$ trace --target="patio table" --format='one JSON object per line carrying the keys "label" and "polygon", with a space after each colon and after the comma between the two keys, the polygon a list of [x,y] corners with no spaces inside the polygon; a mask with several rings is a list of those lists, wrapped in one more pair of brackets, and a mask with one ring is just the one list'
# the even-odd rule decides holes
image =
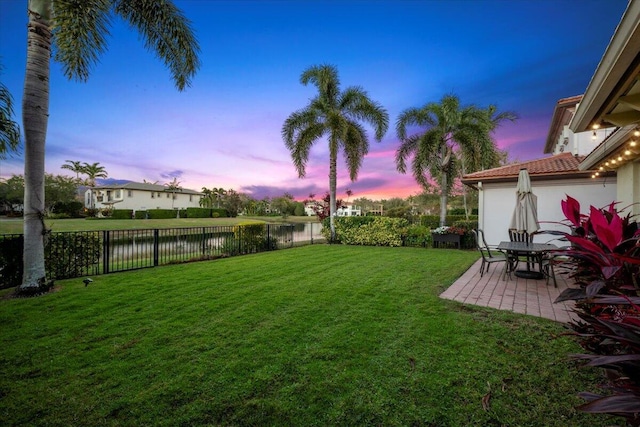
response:
{"label": "patio table", "polygon": [[529,254],[536,259],[539,269],[538,271],[532,271],[530,268],[529,263],[527,263],[527,270],[518,270],[513,273],[518,277],[536,279],[536,280],[544,278],[542,263],[544,254],[558,249],[558,247],[552,244],[544,243],[521,242],[511,241],[502,241],[497,247],[497,249],[502,250],[508,253],[524,253]]}

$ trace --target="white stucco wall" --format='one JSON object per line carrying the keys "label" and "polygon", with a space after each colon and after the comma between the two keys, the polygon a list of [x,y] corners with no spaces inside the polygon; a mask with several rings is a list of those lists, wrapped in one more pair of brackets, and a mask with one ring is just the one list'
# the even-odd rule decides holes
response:
{"label": "white stucco wall", "polygon": [[[109,189],[110,193],[112,197],[111,201],[116,203],[104,203],[94,200],[94,207],[100,209],[113,206],[114,209],[127,209],[140,210],[163,209],[183,209],[189,207],[199,207],[200,196],[196,194],[187,194],[176,192],[173,200],[174,193],[166,192],[149,191],[141,190],[115,189]],[[91,188],[85,194],[85,207],[91,207]],[[106,202],[106,189],[97,188],[95,191],[101,191]],[[151,197],[152,193],[154,197]]]}
{"label": "white stucco wall", "polygon": [[[564,219],[561,207],[561,201],[568,195],[580,201],[582,213],[587,213],[590,205],[601,207],[607,205],[617,198],[615,177],[606,179],[583,179],[540,181],[532,181],[533,191],[537,197],[538,211],[538,218],[541,230],[555,230],[568,231],[567,227],[557,224]],[[483,183],[479,196],[479,227],[484,230],[488,244],[496,245],[501,241],[509,240],[508,230],[516,200],[516,182],[510,183]],[[553,236],[540,236],[534,241],[543,243],[551,240]]]}
{"label": "white stucco wall", "polygon": [[629,163],[617,169],[617,199],[615,200],[620,201],[619,208],[623,208],[630,205],[630,212],[635,215],[640,215],[640,161]]}

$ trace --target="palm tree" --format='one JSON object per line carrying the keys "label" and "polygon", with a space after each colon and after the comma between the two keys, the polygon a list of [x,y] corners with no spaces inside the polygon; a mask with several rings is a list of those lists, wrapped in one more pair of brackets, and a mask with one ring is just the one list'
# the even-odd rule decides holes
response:
{"label": "palm tree", "polygon": [[[445,225],[448,199],[454,179],[462,168],[461,158],[467,159],[467,168],[478,166],[475,160],[469,164],[469,159],[497,158],[495,143],[490,135],[502,119],[503,115],[495,115],[495,107],[491,106],[487,109],[482,109],[473,105],[461,107],[458,97],[454,95],[445,95],[439,103],[429,103],[421,108],[410,108],[402,111],[396,122],[396,132],[401,144],[396,153],[396,167],[402,174],[407,172],[407,160],[411,157],[411,170],[415,179],[425,190],[429,188],[429,178],[436,180],[440,187],[440,225]],[[421,132],[408,136],[407,129],[415,126],[423,128]],[[506,118],[514,113],[504,113]]]}
{"label": "palm tree", "polygon": [[369,98],[367,93],[361,87],[349,87],[341,92],[337,68],[329,65],[311,66],[302,73],[300,80],[303,85],[314,84],[318,90],[318,94],[306,107],[291,114],[286,120],[282,128],[283,139],[291,154],[293,162],[301,179],[305,176],[310,149],[315,142],[324,136],[329,140],[329,172],[331,241],[335,240],[335,228],[337,165],[338,152],[343,149],[351,180],[355,181],[364,157],[369,151],[369,142],[367,133],[360,121],[369,122],[375,128],[375,139],[379,142],[387,131],[389,118],[385,109]]}
{"label": "palm tree", "polygon": [[[10,93],[4,84],[0,83],[0,159],[5,159],[7,154],[18,149],[20,142],[20,131],[17,123],[12,119],[13,115],[13,99]],[[2,66],[0,64],[0,70],[2,70]]]}
{"label": "palm tree", "polygon": [[61,168],[70,170],[75,173],[76,173],[76,179],[79,183],[80,181],[80,174],[85,172],[84,171],[84,167],[83,163],[79,161],[65,160],[65,164],[62,165]]}
{"label": "palm tree", "polygon": [[44,242],[45,228],[43,220],[44,210],[44,152],[49,111],[49,82],[52,47],[55,46],[54,60],[60,63],[66,78],[87,81],[92,66],[106,49],[106,38],[109,33],[109,25],[115,15],[120,17],[141,34],[147,48],[155,52],[168,68],[178,89],[182,90],[188,86],[199,65],[197,55],[199,48],[189,22],[171,0],[105,0],[101,1],[91,0],[76,2],[57,0],[28,0],[28,46],[23,103],[23,124],[25,135],[25,174],[23,280],[18,292],[26,294],[36,293],[45,287]]}
{"label": "palm tree", "polygon": [[91,164],[84,162],[82,169],[82,173],[88,176],[87,177],[86,184],[91,187],[96,187],[96,178],[107,178],[108,176],[106,169],[97,162]]}
{"label": "palm tree", "polygon": [[173,180],[168,183],[164,184],[166,185],[164,186],[168,188],[166,189],[172,193],[172,210],[174,207],[175,197],[175,193],[179,191],[182,191],[182,187],[180,186],[181,182],[177,181],[177,177],[174,177]]}

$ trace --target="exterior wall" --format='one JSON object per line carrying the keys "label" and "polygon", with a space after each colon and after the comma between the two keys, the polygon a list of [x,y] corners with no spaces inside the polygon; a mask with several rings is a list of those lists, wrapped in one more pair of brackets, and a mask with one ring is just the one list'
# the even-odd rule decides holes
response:
{"label": "exterior wall", "polygon": [[[601,207],[609,204],[616,199],[616,186],[615,177],[608,180],[580,179],[564,180],[532,181],[533,193],[537,196],[538,218],[541,230],[553,230],[568,231],[567,227],[560,224],[564,218],[561,207],[561,202],[568,194],[580,202],[582,211],[586,213],[590,205]],[[488,244],[497,245],[501,241],[509,240],[508,230],[516,200],[516,182],[508,183],[483,183],[479,196],[479,228],[484,230]],[[549,242],[561,245],[566,244],[552,241],[552,236],[540,236],[534,241],[542,243]]]}
{"label": "exterior wall", "polygon": [[586,156],[594,149],[609,135],[615,130],[613,128],[600,129],[596,131],[596,139],[593,138],[593,132],[583,132],[575,134],[570,130],[568,126],[564,126],[563,130],[560,134],[554,148],[553,154],[567,153],[571,153],[575,155]]}
{"label": "exterior wall", "polygon": [[633,215],[640,215],[640,161],[636,161],[624,165],[617,169],[617,197],[616,201],[620,202],[619,207],[621,209],[630,205],[629,212]]}
{"label": "exterior wall", "polygon": [[[169,192],[121,189],[102,189],[98,188],[92,191],[98,192],[95,202],[94,207],[98,209],[108,208],[112,206],[116,209],[150,210],[151,209],[181,209],[189,207],[199,207],[200,196],[196,194],[187,194],[176,192],[173,200],[174,194]],[[90,208],[92,190],[88,190],[85,194],[85,206]],[[98,201],[102,196],[102,202]]]}

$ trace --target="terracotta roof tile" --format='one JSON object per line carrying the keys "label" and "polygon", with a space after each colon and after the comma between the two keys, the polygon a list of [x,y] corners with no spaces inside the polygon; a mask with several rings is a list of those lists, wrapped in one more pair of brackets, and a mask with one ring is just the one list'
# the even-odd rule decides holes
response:
{"label": "terracotta roof tile", "polygon": [[578,167],[584,156],[575,156],[570,153],[562,153],[555,155],[539,159],[523,162],[516,163],[496,168],[481,171],[465,175],[463,178],[463,183],[474,183],[480,181],[517,179],[520,169],[525,168],[527,169],[532,179],[563,175],[569,177],[590,175],[591,171],[579,171]]}

